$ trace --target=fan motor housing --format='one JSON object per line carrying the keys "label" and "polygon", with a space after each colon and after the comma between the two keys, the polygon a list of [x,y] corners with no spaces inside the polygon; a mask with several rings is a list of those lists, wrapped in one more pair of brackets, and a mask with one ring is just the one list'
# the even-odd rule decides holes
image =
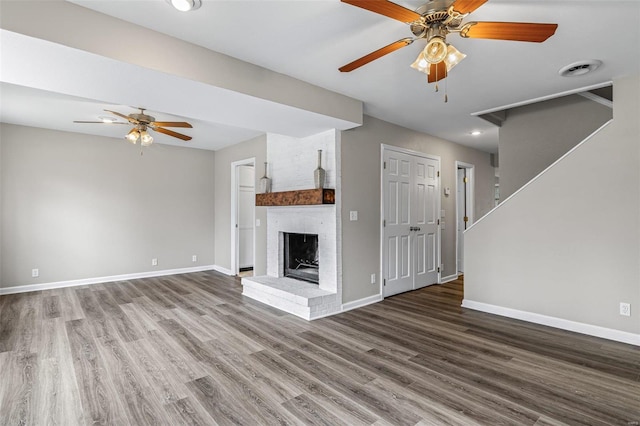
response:
{"label": "fan motor housing", "polygon": [[423,18],[418,22],[410,23],[410,30],[417,38],[429,38],[429,28],[440,28],[441,32],[448,32],[446,27],[458,27],[461,23],[463,17],[456,13],[449,14],[449,8],[455,2],[452,0],[433,0],[417,8],[416,13],[420,14]]}
{"label": "fan motor housing", "polygon": [[142,123],[146,123],[147,124],[155,121],[155,117],[150,116],[142,113],[138,114],[134,114],[130,114],[129,116],[134,119]]}

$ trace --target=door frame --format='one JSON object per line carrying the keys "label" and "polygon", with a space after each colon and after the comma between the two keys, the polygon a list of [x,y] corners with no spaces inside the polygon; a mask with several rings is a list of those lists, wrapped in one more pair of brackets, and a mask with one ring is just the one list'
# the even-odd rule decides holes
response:
{"label": "door frame", "polygon": [[[239,208],[238,204],[239,200],[239,166],[253,165],[255,171],[255,157],[245,159],[231,162],[231,213],[230,217],[231,253],[231,269],[232,275],[239,275],[239,237],[238,218]],[[256,238],[255,221],[255,208],[252,213],[253,233],[253,262],[255,266],[256,251],[255,242]],[[254,177],[254,195],[255,193],[255,175]]]}
{"label": "door frame", "polygon": [[[441,187],[442,170],[441,157],[439,156],[428,154],[422,152],[381,143],[380,160],[380,218],[379,222],[380,236],[380,248],[379,295],[384,299],[384,282],[386,278],[384,244],[385,240],[384,235],[384,219],[385,207],[384,202],[385,198],[384,177],[384,162],[385,150],[394,151],[400,153],[417,156],[437,161],[440,174],[440,178],[438,188],[437,205],[436,210],[438,213],[438,220],[441,220],[441,208],[442,202],[440,193]],[[437,246],[438,250],[437,257],[437,267],[441,269],[441,225],[438,225],[437,232]],[[442,268],[438,274],[436,285],[441,283],[442,273]]]}
{"label": "door frame", "polygon": [[462,168],[467,170],[466,171],[469,182],[468,190],[465,194],[465,199],[469,221],[468,222],[467,229],[474,223],[474,210],[475,188],[475,165],[468,163],[455,160],[455,192],[456,196],[455,209],[456,236],[455,241],[455,272],[457,276],[460,272],[459,269],[458,258],[459,242],[458,231],[457,229],[459,220],[458,209],[458,180],[457,171]]}

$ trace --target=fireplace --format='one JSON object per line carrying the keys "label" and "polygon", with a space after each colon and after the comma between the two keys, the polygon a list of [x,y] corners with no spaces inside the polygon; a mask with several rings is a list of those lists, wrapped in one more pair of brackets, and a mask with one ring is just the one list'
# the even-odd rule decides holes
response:
{"label": "fireplace", "polygon": [[317,284],[319,283],[319,264],[318,241],[318,234],[283,233],[284,247],[283,276],[302,280]]}

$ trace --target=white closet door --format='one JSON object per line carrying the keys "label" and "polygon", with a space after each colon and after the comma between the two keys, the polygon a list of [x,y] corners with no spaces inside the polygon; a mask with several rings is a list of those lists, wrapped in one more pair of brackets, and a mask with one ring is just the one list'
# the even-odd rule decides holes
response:
{"label": "white closet door", "polygon": [[384,228],[383,237],[383,273],[385,280],[383,296],[389,296],[438,282],[439,240],[438,236],[439,222],[439,160],[386,149],[384,149],[383,184]]}

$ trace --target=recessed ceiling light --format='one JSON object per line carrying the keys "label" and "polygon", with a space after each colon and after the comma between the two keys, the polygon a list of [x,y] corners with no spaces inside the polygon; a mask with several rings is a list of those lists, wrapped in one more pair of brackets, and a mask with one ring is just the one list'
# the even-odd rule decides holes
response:
{"label": "recessed ceiling light", "polygon": [[475,130],[470,132],[470,134],[473,136],[478,136],[482,134],[483,133],[479,130]]}
{"label": "recessed ceiling light", "polygon": [[573,77],[583,75],[590,72],[596,70],[601,64],[602,66],[602,61],[598,60],[586,60],[584,61],[575,62],[566,66],[562,68],[558,71],[561,76],[566,77]]}
{"label": "recessed ceiling light", "polygon": [[171,4],[174,8],[180,11],[186,12],[187,11],[195,10],[201,7],[202,3],[201,0],[167,0],[167,2]]}

